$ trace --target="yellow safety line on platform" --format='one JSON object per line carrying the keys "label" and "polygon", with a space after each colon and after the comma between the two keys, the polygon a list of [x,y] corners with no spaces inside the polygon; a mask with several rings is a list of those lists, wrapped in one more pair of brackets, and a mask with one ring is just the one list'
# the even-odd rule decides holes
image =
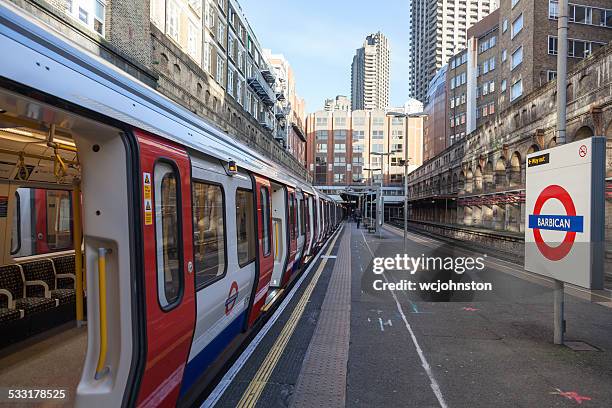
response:
{"label": "yellow safety line on platform", "polygon": [[[300,300],[282,331],[247,388],[244,392],[241,399],[237,405],[240,408],[247,408],[254,407],[258,401],[264,388],[267,383],[298,323],[305,309],[307,303],[324,269],[329,258],[324,257],[311,281],[305,290]],[[336,242],[342,231],[339,231],[329,247],[326,256],[329,256],[334,247]]]}

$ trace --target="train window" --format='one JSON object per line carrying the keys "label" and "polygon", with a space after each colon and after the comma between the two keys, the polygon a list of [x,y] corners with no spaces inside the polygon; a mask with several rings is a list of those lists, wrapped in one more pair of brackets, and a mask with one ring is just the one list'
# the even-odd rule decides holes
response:
{"label": "train window", "polygon": [[11,229],[11,255],[17,258],[43,254],[72,249],[73,245],[72,197],[70,191],[64,190],[52,190],[37,188],[18,188],[15,195],[15,210],[13,214]]}
{"label": "train window", "polygon": [[270,229],[270,200],[268,188],[262,187],[260,191],[261,196],[262,216],[262,221],[263,243],[262,241],[263,249],[263,255],[266,256],[270,255],[271,248]]}
{"label": "train window", "polygon": [[180,228],[178,214],[180,207],[178,193],[178,176],[175,170],[169,163],[160,162],[155,165],[154,177],[155,219],[157,253],[158,297],[162,308],[166,309],[177,301],[181,293],[181,261]]}
{"label": "train window", "polygon": [[19,193],[16,190],[15,195],[15,205],[13,213],[12,227],[11,234],[11,250],[10,254],[13,255],[17,254],[20,250],[21,246],[21,205]]}
{"label": "train window", "polygon": [[223,190],[221,186],[197,182],[193,182],[193,213],[195,280],[196,290],[199,290],[222,278],[225,274],[226,270],[225,218]]}
{"label": "train window", "polygon": [[306,231],[306,206],[305,208],[306,203],[303,197],[300,201],[300,236],[301,236],[305,235]]}
{"label": "train window", "polygon": [[293,194],[289,194],[289,198],[288,202],[289,202],[288,208],[289,212],[289,220],[290,236],[291,240],[295,240],[296,238],[296,226],[297,228],[295,217],[295,211],[294,196]]}
{"label": "train window", "polygon": [[241,268],[255,260],[255,239],[254,214],[253,191],[238,189],[236,195],[236,225],[237,243],[238,261]]}
{"label": "train window", "polygon": [[63,250],[72,248],[72,232],[71,195],[69,191],[51,190],[47,190],[46,194],[47,236],[46,234],[49,250],[54,251]]}

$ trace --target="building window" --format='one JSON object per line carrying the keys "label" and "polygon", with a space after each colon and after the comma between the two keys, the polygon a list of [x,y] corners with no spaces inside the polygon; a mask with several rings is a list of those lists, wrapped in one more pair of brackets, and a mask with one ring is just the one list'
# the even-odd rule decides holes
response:
{"label": "building window", "polygon": [[362,116],[358,117],[354,117],[353,120],[353,126],[364,126],[365,124],[365,117],[361,117]]}
{"label": "building window", "polygon": [[255,216],[253,198],[253,191],[238,189],[236,192],[236,243],[239,267],[243,267],[254,261],[256,256],[255,246],[255,233],[254,222]]}
{"label": "building window", "polygon": [[502,62],[505,62],[507,59],[507,51],[508,50],[504,49],[502,51]]}
{"label": "building window", "polygon": [[372,119],[373,126],[384,126],[384,118],[380,117],[376,117]]}
{"label": "building window", "polygon": [[[334,165],[337,166],[343,166],[346,164],[346,160],[344,156],[335,156],[334,159]],[[336,153],[338,152],[337,150]]]}
{"label": "building window", "polygon": [[523,87],[522,80],[518,80],[512,85],[511,90],[510,100],[513,101],[522,96],[523,92]]}
{"label": "building window", "polygon": [[376,130],[374,131],[372,131],[372,140],[383,140],[384,138],[384,131]]}
{"label": "building window", "polygon": [[225,26],[220,20],[217,25],[217,41],[225,47]]}
{"label": "building window", "polygon": [[216,12],[215,11],[213,7],[208,7],[208,10],[205,17],[205,23],[208,28],[212,31],[214,27],[215,23]]}
{"label": "building window", "polygon": [[558,45],[558,41],[556,37],[553,37],[549,36],[548,41],[548,53],[551,55],[557,55]]}
{"label": "building window", "polygon": [[342,143],[338,143],[334,144],[334,152],[337,153],[345,153],[346,151],[346,144]]}
{"label": "building window", "polygon": [[508,29],[508,19],[504,19],[502,25],[502,32],[505,33]]}
{"label": "building window", "polygon": [[242,91],[242,81],[239,77],[236,86],[236,98],[241,105],[243,104]]}
{"label": "building window", "polygon": [[353,131],[352,134],[353,141],[362,141],[364,140],[365,132],[363,131]]}
{"label": "building window", "polygon": [[346,126],[346,117],[337,117],[334,119],[335,125],[336,126]]}
{"label": "building window", "polygon": [[207,72],[211,73],[211,60],[212,62],[211,54],[212,50],[209,43],[205,41],[204,46],[204,67]]}
{"label": "building window", "polygon": [[549,18],[552,19],[558,19],[559,15],[559,6],[558,1],[549,1]]}
{"label": "building window", "polygon": [[513,70],[522,63],[523,59],[523,46],[521,46],[515,50],[512,55],[512,59],[511,68]]}
{"label": "building window", "polygon": [[364,146],[361,144],[354,144],[353,147],[353,153],[363,153],[364,149]]}
{"label": "building window", "polygon": [[569,5],[569,21],[582,24],[592,24],[592,9],[593,8],[579,5]]}
{"label": "building window", "polygon": [[179,236],[180,226],[179,209],[181,208],[178,193],[178,175],[171,164],[159,161],[155,166],[154,174],[155,222],[157,254],[157,275],[158,297],[161,307],[167,309],[179,300],[182,284],[181,274],[182,269],[181,248],[182,237]]}
{"label": "building window", "polygon": [[327,126],[328,122],[328,118],[324,117],[325,118],[318,118],[320,117],[316,118],[316,125],[319,126]]}
{"label": "building window", "polygon": [[191,22],[189,22],[188,31],[188,40],[187,44],[188,52],[194,59],[197,59],[198,51],[197,43],[198,44],[197,38],[199,31],[197,27]]}
{"label": "building window", "polygon": [[228,74],[227,91],[230,95],[234,96],[234,73],[233,69],[229,68],[228,70]]}
{"label": "building window", "polygon": [[371,147],[371,152],[376,153],[382,153],[383,151],[383,144],[373,144]]}
{"label": "building window", "polygon": [[221,54],[217,54],[217,62],[216,77],[216,81],[223,86],[225,86],[224,79],[225,67],[225,63],[223,59]]}
{"label": "building window", "polygon": [[511,37],[512,38],[516,37],[522,30],[524,21],[523,14],[522,14],[514,20],[512,24]]}
{"label": "building window", "polygon": [[166,21],[167,29],[167,35],[173,39],[178,42],[179,38],[179,8],[175,1],[170,1],[167,6],[167,23]]}
{"label": "building window", "polygon": [[202,0],[188,0],[188,4],[198,17],[200,17],[202,12]]}
{"label": "building window", "polygon": [[326,142],[325,144],[318,143],[320,144],[317,144],[317,153],[327,153],[327,146]]}
{"label": "building window", "polygon": [[345,174],[343,173],[335,173],[334,176],[334,182],[337,183],[344,182],[345,180]]}
{"label": "building window", "polygon": [[512,0],[511,5],[513,9],[519,1],[520,0]]}
{"label": "building window", "polygon": [[328,131],[324,130],[319,130],[315,132],[315,136],[317,141],[327,141],[328,137]]}
{"label": "building window", "polygon": [[234,57],[234,44],[235,40],[231,34],[228,34],[228,55],[233,61]]}
{"label": "building window", "polygon": [[79,20],[80,20],[87,25],[88,25],[89,19],[88,17],[89,13],[81,7],[79,7]]}
{"label": "building window", "polygon": [[100,1],[96,1],[94,5],[95,8],[94,11],[93,27],[96,32],[104,37],[105,27],[105,4]]}
{"label": "building window", "polygon": [[193,182],[193,189],[194,262],[196,290],[199,290],[224,276],[226,271],[225,230],[224,201],[223,192],[220,186],[199,182]]}
{"label": "building window", "polygon": [[548,82],[555,80],[557,76],[557,72],[552,70],[548,70],[547,73],[547,81],[550,81]]}

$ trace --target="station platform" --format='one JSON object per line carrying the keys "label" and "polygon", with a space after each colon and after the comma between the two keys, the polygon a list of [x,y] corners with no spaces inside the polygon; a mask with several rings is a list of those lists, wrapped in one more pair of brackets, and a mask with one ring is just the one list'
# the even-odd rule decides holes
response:
{"label": "station platform", "polygon": [[[386,271],[382,276],[372,273],[374,257],[392,257],[403,252],[402,231],[386,225],[378,234],[371,234],[351,223],[344,223],[317,260],[313,262],[263,329],[244,350],[210,394],[202,397],[202,407],[567,407],[573,406],[606,407],[612,406],[612,323],[611,304],[605,296],[577,292],[566,294],[567,346],[553,345],[553,293],[546,280],[524,273],[522,266],[487,256],[484,271],[465,272],[461,281],[492,282],[492,291],[430,294],[407,291],[376,291],[373,281],[399,282],[407,277],[404,271]],[[431,238],[409,233],[407,251],[412,256],[481,256]]]}

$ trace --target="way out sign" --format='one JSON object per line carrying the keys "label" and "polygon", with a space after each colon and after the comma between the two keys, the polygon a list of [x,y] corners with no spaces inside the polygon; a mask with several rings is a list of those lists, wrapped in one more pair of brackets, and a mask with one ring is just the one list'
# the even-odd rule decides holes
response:
{"label": "way out sign", "polygon": [[525,269],[532,272],[590,289],[603,289],[605,204],[605,137],[594,137],[528,155],[526,166],[526,190]]}

